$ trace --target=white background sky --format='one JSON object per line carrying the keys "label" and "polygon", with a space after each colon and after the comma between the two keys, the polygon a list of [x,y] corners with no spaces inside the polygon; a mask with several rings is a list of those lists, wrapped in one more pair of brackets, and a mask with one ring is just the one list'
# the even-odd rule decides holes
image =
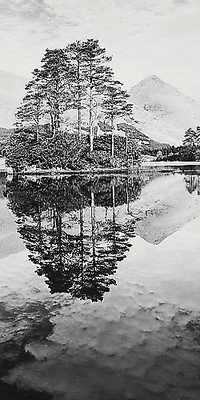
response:
{"label": "white background sky", "polygon": [[40,65],[40,61],[46,48],[64,47],[70,42],[78,39],[83,40],[89,38],[99,39],[101,46],[106,48],[108,55],[113,55],[112,65],[117,79],[121,80],[128,89],[149,75],[156,74],[162,79],[178,88],[183,92],[194,98],[200,100],[200,0],[8,0],[0,0],[0,68],[9,71],[29,77],[32,70]]}

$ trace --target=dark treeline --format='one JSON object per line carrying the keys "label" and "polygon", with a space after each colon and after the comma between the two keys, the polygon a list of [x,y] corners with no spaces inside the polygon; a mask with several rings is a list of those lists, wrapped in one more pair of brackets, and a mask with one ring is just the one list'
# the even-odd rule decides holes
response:
{"label": "dark treeline", "polygon": [[[83,42],[77,41],[68,45],[63,49],[46,50],[41,62],[41,67],[34,69],[31,79],[25,87],[26,93],[16,114],[16,128],[10,139],[6,152],[7,164],[15,170],[33,165],[44,168],[58,167],[63,168],[78,168],[98,164],[102,159],[106,166],[117,165],[117,156],[115,152],[116,119],[131,114],[133,105],[128,103],[128,95],[122,87],[122,83],[115,79],[110,63],[112,57],[107,56],[105,48],[100,48],[98,40],[89,39]],[[118,155],[119,163],[124,158],[128,164],[128,158],[135,158],[136,141],[128,142],[128,137],[120,139],[124,143],[125,151]],[[95,139],[102,123],[110,129],[103,133],[111,138],[109,147],[105,140],[101,151],[95,144]]]}
{"label": "dark treeline", "polygon": [[155,154],[155,150],[152,154],[157,156],[157,160],[159,161],[163,160],[176,161],[199,161],[200,159],[200,128],[198,125],[194,131],[192,128],[187,129],[184,135],[183,143],[182,145],[177,147],[173,146],[169,148],[160,150]]}
{"label": "dark treeline", "polygon": [[[7,183],[7,196],[9,200],[9,207],[17,217],[18,231],[30,253],[30,259],[37,267],[37,274],[46,276],[46,281],[52,293],[57,292],[64,292],[69,294],[73,297],[95,301],[102,300],[104,293],[109,291],[110,284],[117,284],[113,276],[116,271],[118,262],[124,258],[126,251],[130,248],[129,238],[134,236],[135,219],[131,215],[129,211],[129,203],[137,198],[141,190],[141,178],[113,177],[94,178],[89,180],[78,177],[57,179],[45,178],[34,182],[21,178]],[[124,204],[125,206],[127,218],[119,221],[117,209]]]}

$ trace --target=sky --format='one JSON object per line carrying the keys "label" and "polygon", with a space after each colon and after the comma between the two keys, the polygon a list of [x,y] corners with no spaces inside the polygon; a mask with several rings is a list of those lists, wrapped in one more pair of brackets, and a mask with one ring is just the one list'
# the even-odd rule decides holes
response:
{"label": "sky", "polygon": [[187,95],[200,101],[200,16],[200,0],[8,0],[0,0],[0,14],[1,18],[0,31],[0,68],[30,78],[31,71],[40,66],[40,61],[46,48],[61,48],[76,40],[84,40],[88,38],[98,39],[101,46],[106,48],[107,54],[113,56],[112,65],[116,78],[123,82],[127,90],[149,75],[157,75],[162,79],[176,87]]}

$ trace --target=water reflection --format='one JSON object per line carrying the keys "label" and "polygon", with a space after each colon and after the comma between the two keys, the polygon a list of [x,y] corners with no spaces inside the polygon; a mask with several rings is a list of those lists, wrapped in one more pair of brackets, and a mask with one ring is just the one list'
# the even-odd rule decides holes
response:
{"label": "water reflection", "polygon": [[194,175],[187,175],[184,177],[185,183],[185,184],[187,191],[191,194],[196,191],[197,195],[200,195],[200,176]]}
{"label": "water reflection", "polygon": [[[188,400],[200,398],[200,389],[198,381],[199,361],[199,335],[200,329],[199,306],[200,298],[199,283],[200,279],[199,260],[199,221],[200,209],[199,196],[189,194],[184,179],[193,175],[190,170],[182,174],[179,169],[170,173],[152,171],[143,178],[107,177],[90,179],[74,178],[29,180],[21,179],[7,183],[7,195],[18,224],[18,229],[35,264],[31,267],[23,252],[4,259],[1,265],[1,285],[0,392],[4,399],[57,399],[95,400],[160,399],[165,400],[183,398]],[[64,291],[75,297],[92,299],[86,302],[71,301],[71,297],[65,295],[51,296],[40,278],[33,273],[34,268],[45,276],[51,292]],[[130,245],[129,237],[139,235],[115,278],[114,274],[120,262],[125,256]],[[118,286],[107,297],[103,294],[110,288],[116,277]],[[104,295],[104,301],[90,304],[92,300],[101,300]],[[137,198],[144,183],[142,195]],[[5,192],[5,180],[2,187]]]}
{"label": "water reflection", "polygon": [[124,258],[126,251],[130,248],[129,238],[134,236],[135,218],[130,214],[129,203],[139,196],[141,189],[141,179],[134,177],[112,177],[108,176],[86,179],[81,177],[69,178],[64,177],[59,179],[44,178],[33,181],[22,178],[7,183],[7,196],[9,200],[9,207],[17,217],[18,231],[30,253],[29,258],[37,267],[37,274],[46,276],[46,282],[50,289],[51,293],[60,292],[68,293],[73,297],[95,301],[103,300],[104,293],[110,291],[110,285],[116,284],[114,277],[117,268],[118,262]]}
{"label": "water reflection", "polygon": [[6,185],[6,178],[5,174],[0,172],[0,199],[3,198],[4,198]]}

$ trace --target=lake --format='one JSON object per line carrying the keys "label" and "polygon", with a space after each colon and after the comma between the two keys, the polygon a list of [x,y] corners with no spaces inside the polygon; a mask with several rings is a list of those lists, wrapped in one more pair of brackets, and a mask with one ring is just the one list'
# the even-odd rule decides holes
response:
{"label": "lake", "polygon": [[200,218],[200,166],[193,167],[163,168],[145,167],[135,175],[116,175],[46,177],[20,177],[12,179],[0,174],[0,279],[1,283],[0,300],[0,396],[1,400],[168,400],[200,400],[200,265],[199,258]]}

